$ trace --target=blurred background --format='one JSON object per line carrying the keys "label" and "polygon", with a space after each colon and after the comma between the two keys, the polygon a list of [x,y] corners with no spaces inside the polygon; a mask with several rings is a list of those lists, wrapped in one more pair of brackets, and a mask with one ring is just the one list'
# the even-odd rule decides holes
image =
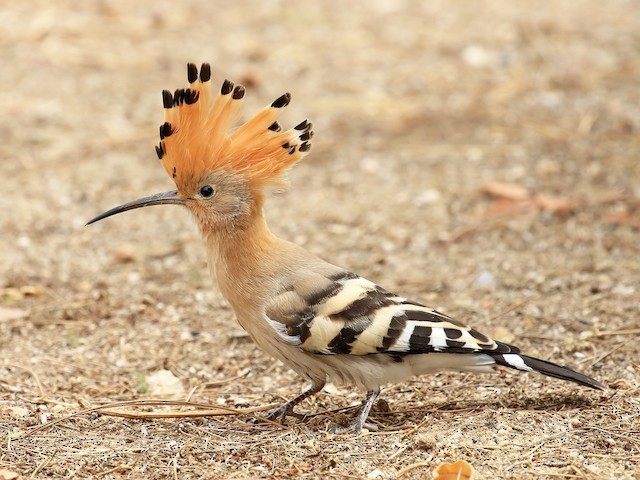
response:
{"label": "blurred background", "polygon": [[[137,379],[169,363],[183,383],[196,384],[268,363],[231,323],[233,316],[210,280],[199,235],[187,213],[171,206],[130,212],[85,228],[84,222],[108,208],[148,194],[173,188],[153,152],[162,118],[161,90],[186,86],[186,62],[211,62],[216,86],[226,78],[247,86],[244,119],[288,90],[294,97],[281,123],[288,127],[310,118],[315,130],[312,154],[291,173],[292,188],[267,202],[267,216],[274,231],[316,254],[453,315],[502,340],[516,342],[535,355],[570,364],[631,395],[638,392],[638,346],[632,340],[639,333],[640,125],[640,3],[631,0],[427,2],[377,0],[368,2],[209,1],[12,1],[0,1],[0,166],[0,340],[3,350],[2,382],[16,386],[24,395],[48,393],[73,404],[78,394],[94,400],[136,397],[140,392]],[[240,394],[259,404],[268,390],[287,396],[302,386],[290,373],[277,367],[271,383],[251,375]],[[598,472],[638,472],[637,459],[628,466],[592,459]],[[559,385],[534,378],[515,382],[518,393],[532,384],[554,393]],[[24,456],[25,473],[41,458]],[[26,362],[38,378],[14,367]],[[615,455],[628,452],[612,438]],[[413,402],[409,393],[398,402]]]}
{"label": "blurred background", "polygon": [[[294,189],[286,197],[276,199],[270,211],[285,217],[273,227],[322,253],[343,241],[355,256],[360,249],[381,246],[425,258],[426,246],[478,213],[478,192],[488,182],[516,183],[531,192],[561,197],[584,206],[618,195],[637,197],[639,107],[637,100],[639,40],[636,2],[532,2],[526,6],[498,1],[451,5],[447,2],[355,2],[345,9],[340,1],[311,5],[288,2],[28,2],[2,5],[2,118],[3,193],[2,197],[2,271],[12,273],[4,282],[68,280],[84,273],[76,258],[103,263],[110,250],[94,244],[99,240],[139,245],[159,238],[148,233],[161,230],[172,240],[191,227],[186,215],[173,211],[136,213],[87,229],[80,228],[86,219],[117,202],[172,186],[154,160],[153,148],[162,116],[159,91],[184,85],[186,62],[211,62],[218,83],[227,77],[248,87],[247,115],[287,90],[294,95],[286,120],[292,123],[307,117],[315,123],[314,155],[293,173]],[[355,258],[357,266],[372,262]]]}

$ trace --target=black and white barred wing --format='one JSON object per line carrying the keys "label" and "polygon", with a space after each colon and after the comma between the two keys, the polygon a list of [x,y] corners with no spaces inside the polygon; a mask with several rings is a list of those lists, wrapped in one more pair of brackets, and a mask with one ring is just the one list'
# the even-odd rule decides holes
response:
{"label": "black and white barred wing", "polygon": [[368,280],[349,272],[343,271],[327,276],[308,272],[275,299],[267,310],[267,314],[281,339],[311,353],[365,355],[379,353],[402,354],[417,354],[441,352],[458,353],[491,352],[495,354],[517,352],[515,348],[497,342],[453,319],[431,308],[412,302],[387,291]]}
{"label": "black and white barred wing", "polygon": [[518,348],[491,339],[479,332],[433,309],[388,292],[374,283],[350,272],[340,270],[327,273],[312,271],[300,272],[267,307],[266,314],[272,327],[281,340],[310,353],[322,355],[356,355],[361,356],[378,354],[395,356],[443,353],[469,355],[469,365],[492,363],[523,371],[535,371],[545,375],[575,382],[592,388],[603,389],[602,385],[594,379],[565,367],[521,354]]}

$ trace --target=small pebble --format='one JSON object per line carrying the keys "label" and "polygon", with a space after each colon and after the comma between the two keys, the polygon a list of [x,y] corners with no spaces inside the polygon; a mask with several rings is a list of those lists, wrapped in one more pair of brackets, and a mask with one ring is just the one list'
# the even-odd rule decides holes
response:
{"label": "small pebble", "polygon": [[492,290],[496,288],[497,281],[494,275],[490,272],[486,270],[482,270],[475,278],[472,283],[472,286],[479,289],[488,290]]}
{"label": "small pebble", "polygon": [[148,387],[148,393],[161,396],[182,396],[185,392],[182,383],[171,371],[163,369],[150,375],[145,379]]}

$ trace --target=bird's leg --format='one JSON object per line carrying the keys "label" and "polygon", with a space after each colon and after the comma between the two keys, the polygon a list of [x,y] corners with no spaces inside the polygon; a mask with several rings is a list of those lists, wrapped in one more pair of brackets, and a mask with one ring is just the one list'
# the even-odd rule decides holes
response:
{"label": "bird's leg", "polygon": [[351,431],[358,435],[362,433],[363,426],[370,430],[378,430],[378,426],[366,421],[371,409],[375,402],[380,392],[379,388],[375,390],[368,391],[366,399],[356,419],[347,427],[336,427],[331,429],[332,433],[345,433]]}
{"label": "bird's leg", "polygon": [[294,412],[293,409],[296,405],[305,399],[319,392],[324,387],[325,382],[312,384],[308,389],[296,397],[288,401],[283,405],[272,411],[266,415],[265,419],[283,423],[286,416],[293,416],[297,418],[304,418],[304,415]]}

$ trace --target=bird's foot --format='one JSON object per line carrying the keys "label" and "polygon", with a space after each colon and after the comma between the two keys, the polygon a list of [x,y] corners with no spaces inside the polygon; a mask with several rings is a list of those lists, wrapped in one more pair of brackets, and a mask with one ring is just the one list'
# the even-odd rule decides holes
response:
{"label": "bird's foot", "polygon": [[303,419],[307,416],[298,413],[293,410],[294,405],[290,405],[288,401],[287,403],[273,410],[267,414],[264,418],[266,420],[284,424],[285,418],[289,416],[299,419]]}
{"label": "bird's foot", "polygon": [[363,428],[372,431],[380,430],[378,426],[367,421],[369,413],[373,405],[379,394],[380,390],[376,389],[377,390],[370,390],[367,394],[366,399],[356,419],[347,427],[334,427],[330,429],[330,432],[335,434],[352,433],[359,436],[362,432]]}
{"label": "bird's foot", "polygon": [[299,403],[303,400],[320,391],[324,387],[324,383],[314,383],[305,391],[296,397],[290,400],[281,406],[272,411],[263,418],[268,421],[274,421],[283,424],[286,417],[291,416],[298,419],[302,419],[306,418],[306,415],[296,413],[293,409]]}

